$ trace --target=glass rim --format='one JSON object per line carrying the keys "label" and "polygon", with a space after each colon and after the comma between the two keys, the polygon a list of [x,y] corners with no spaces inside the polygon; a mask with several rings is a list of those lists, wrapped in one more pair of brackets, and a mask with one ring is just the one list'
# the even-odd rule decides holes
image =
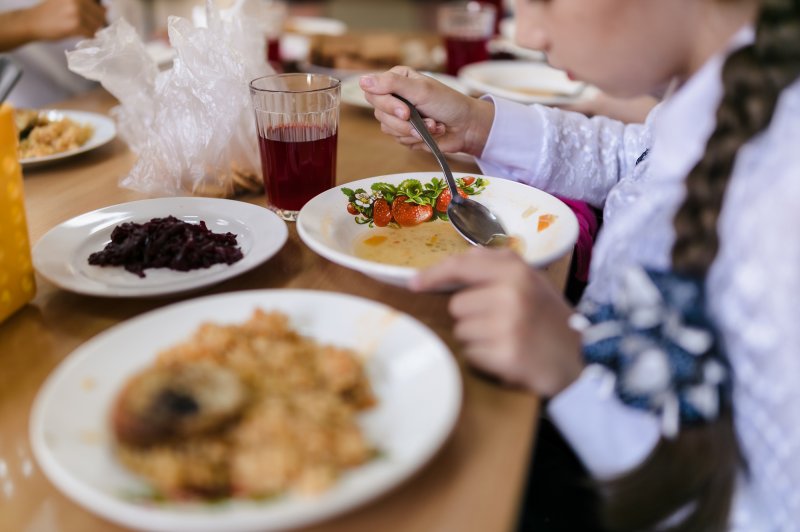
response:
{"label": "glass rim", "polygon": [[[282,73],[263,76],[254,79],[249,82],[249,90],[266,93],[284,93],[301,94],[327,91],[341,87],[341,81],[337,78],[324,74],[310,73]],[[262,80],[274,78],[285,78],[311,77],[326,78],[331,82],[329,86],[320,88],[296,90],[288,89],[270,89],[257,87],[253,85]]]}

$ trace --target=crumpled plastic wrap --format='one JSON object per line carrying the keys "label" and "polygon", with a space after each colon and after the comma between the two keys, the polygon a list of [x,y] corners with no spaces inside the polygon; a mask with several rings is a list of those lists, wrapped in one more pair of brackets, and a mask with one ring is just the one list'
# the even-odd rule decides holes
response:
{"label": "crumpled plastic wrap", "polygon": [[172,68],[160,72],[134,28],[122,18],[96,34],[95,38],[81,42],[67,56],[70,70],[101,83],[121,103],[111,111],[118,124],[119,133],[138,157],[135,167],[120,182],[121,186],[155,196],[203,195],[208,196],[232,196],[243,189],[253,191],[261,185],[261,172],[255,124],[248,85],[251,80],[274,72],[266,61],[264,37],[252,17],[244,16],[241,1],[226,13],[220,13],[212,0],[206,0],[207,27],[197,28],[187,19],[171,16],[168,22],[169,41],[176,53]]}

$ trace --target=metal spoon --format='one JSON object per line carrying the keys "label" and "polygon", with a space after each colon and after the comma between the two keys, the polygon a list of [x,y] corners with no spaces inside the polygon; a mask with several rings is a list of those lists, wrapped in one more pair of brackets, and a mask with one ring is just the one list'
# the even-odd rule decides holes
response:
{"label": "metal spoon", "polygon": [[447,216],[459,234],[472,244],[492,247],[506,245],[509,239],[508,234],[496,215],[483,205],[473,200],[464,198],[459,195],[456,183],[445,157],[424,124],[423,118],[413,104],[397,94],[392,95],[407,105],[410,111],[410,121],[438,162],[444,174],[450,190],[452,198],[447,209]]}

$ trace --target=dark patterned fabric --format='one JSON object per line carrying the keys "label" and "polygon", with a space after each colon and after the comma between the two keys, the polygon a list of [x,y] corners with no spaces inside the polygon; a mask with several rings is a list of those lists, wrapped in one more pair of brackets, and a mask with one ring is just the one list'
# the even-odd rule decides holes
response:
{"label": "dark patterned fabric", "polygon": [[703,284],[697,279],[671,273],[636,268],[626,273],[621,293],[613,304],[597,305],[589,301],[581,305],[582,315],[575,318],[575,326],[583,332],[584,356],[589,364],[604,368],[610,386],[626,404],[658,413],[662,420],[662,432],[668,437],[676,434],[681,424],[701,423],[716,418],[722,406],[731,402],[731,374],[713,325],[706,315]]}

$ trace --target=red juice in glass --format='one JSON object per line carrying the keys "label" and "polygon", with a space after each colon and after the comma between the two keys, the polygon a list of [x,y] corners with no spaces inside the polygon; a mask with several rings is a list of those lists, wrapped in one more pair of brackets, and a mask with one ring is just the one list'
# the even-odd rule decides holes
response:
{"label": "red juice in glass", "polygon": [[280,45],[280,40],[277,38],[267,38],[265,46],[265,55],[268,63],[276,73],[283,73],[283,64],[281,60]]}
{"label": "red juice in glass", "polygon": [[447,54],[447,73],[456,76],[460,69],[466,65],[489,59],[488,43],[494,32],[496,10],[492,4],[476,2],[469,2],[465,3],[457,1],[444,3],[437,9],[437,28],[444,41]]}
{"label": "red juice in glass", "polygon": [[305,203],[318,194],[333,187],[335,183],[335,176],[338,134],[319,127],[298,124],[281,126],[268,129],[265,137],[259,135],[259,143],[265,187],[268,201],[272,206],[289,211],[299,211]]}
{"label": "red juice in glass", "polygon": [[489,59],[488,44],[488,38],[464,38],[452,36],[446,36],[444,40],[447,54],[447,73],[451,75],[456,76],[461,68],[469,64],[477,62],[484,61]]}
{"label": "red juice in glass", "polygon": [[290,73],[264,76],[250,81],[250,92],[253,104],[259,141],[260,155],[268,207],[286,221],[296,221],[300,209],[314,196],[334,186],[337,156],[337,137],[341,89],[339,80],[323,74]]}
{"label": "red juice in glass", "polygon": [[280,48],[280,42],[279,38],[275,37],[276,38],[267,38],[266,43],[265,49],[267,61],[271,63],[275,62],[280,63],[281,59]]}

